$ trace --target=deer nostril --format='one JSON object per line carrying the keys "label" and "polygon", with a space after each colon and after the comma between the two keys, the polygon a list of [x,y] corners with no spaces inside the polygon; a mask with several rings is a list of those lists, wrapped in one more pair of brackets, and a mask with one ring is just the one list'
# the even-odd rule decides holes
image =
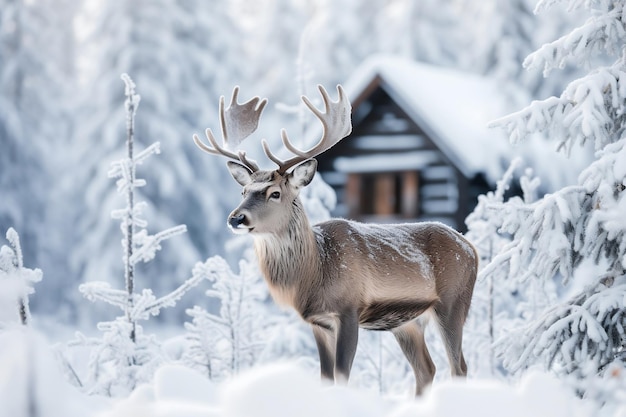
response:
{"label": "deer nostril", "polygon": [[235,229],[239,226],[245,223],[245,215],[243,214],[238,214],[240,215],[230,217],[228,222],[230,227]]}

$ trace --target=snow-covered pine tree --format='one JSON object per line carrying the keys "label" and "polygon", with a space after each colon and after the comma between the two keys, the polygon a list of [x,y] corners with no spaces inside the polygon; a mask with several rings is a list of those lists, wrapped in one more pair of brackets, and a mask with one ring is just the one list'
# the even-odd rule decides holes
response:
{"label": "snow-covered pine tree", "polygon": [[192,367],[201,370],[211,378],[218,379],[233,376],[255,364],[262,350],[270,327],[275,324],[264,303],[268,297],[267,290],[259,271],[250,260],[242,259],[239,264],[239,274],[234,273],[223,258],[216,256],[208,259],[203,265],[196,266],[212,283],[212,288],[207,291],[206,296],[219,300],[219,313],[210,312],[198,306],[187,310],[187,314],[192,317],[192,321],[185,324],[189,346],[188,350],[184,356],[184,361]]}
{"label": "snow-covered pine tree", "polygon": [[[546,76],[553,70],[571,64],[594,66],[587,75],[570,83],[560,96],[534,102],[524,109],[494,122],[508,131],[512,141],[517,142],[539,131],[558,142],[558,150],[569,152],[574,146],[590,141],[596,146],[595,160],[580,173],[578,184],[563,188],[532,203],[521,205],[505,203],[498,207],[503,218],[502,230],[512,234],[512,241],[503,247],[483,272],[487,275],[500,268],[505,268],[513,279],[529,282],[536,281],[547,284],[559,279],[564,288],[559,294],[560,300],[528,316],[526,325],[512,329],[498,344],[509,370],[518,371],[537,364],[571,381],[580,394],[593,397],[602,403],[624,394],[624,382],[619,390],[608,391],[602,387],[615,386],[606,381],[626,378],[626,310],[623,305],[626,294],[626,135],[626,33],[623,22],[626,17],[626,1],[605,0],[591,1],[570,0],[566,2],[571,9],[584,8],[591,16],[585,23],[559,39],[543,46],[525,60],[524,65],[531,69],[542,68]],[[544,0],[537,4],[538,12],[563,2]],[[612,59],[612,65],[600,65]]]}
{"label": "snow-covered pine tree", "polygon": [[141,262],[147,262],[153,259],[162,241],[185,232],[185,225],[176,226],[153,235],[148,235],[146,219],[141,218],[143,203],[136,202],[135,189],[146,185],[146,181],[136,177],[136,169],[151,155],[159,152],[159,142],[155,143],[140,152],[135,152],[134,133],[134,120],[140,98],[135,92],[135,85],[128,75],[122,74],[126,94],[127,157],[112,164],[109,176],[117,179],[117,191],[126,198],[126,208],[112,211],[112,217],[121,221],[125,289],[113,289],[108,282],[94,281],[83,284],[78,288],[89,301],[103,301],[122,309],[123,316],[107,322],[100,322],[97,327],[103,334],[101,339],[87,338],[79,333],[71,345],[85,345],[93,347],[90,362],[89,382],[80,384],[88,387],[91,393],[118,395],[129,392],[140,382],[148,380],[156,368],[163,360],[161,351],[155,336],[144,334],[139,323],[159,314],[162,308],[171,307],[189,290],[208,277],[196,273],[176,289],[164,296],[157,298],[150,289],[143,289],[141,293],[137,292],[135,265]]}
{"label": "snow-covered pine tree", "polygon": [[42,280],[42,271],[38,269],[31,269],[24,267],[22,249],[18,233],[13,228],[9,228],[6,234],[6,238],[9,242],[10,246],[3,245],[0,249],[0,329],[3,323],[7,323],[19,321],[21,324],[26,325],[30,323],[29,295],[34,293],[33,284]]}

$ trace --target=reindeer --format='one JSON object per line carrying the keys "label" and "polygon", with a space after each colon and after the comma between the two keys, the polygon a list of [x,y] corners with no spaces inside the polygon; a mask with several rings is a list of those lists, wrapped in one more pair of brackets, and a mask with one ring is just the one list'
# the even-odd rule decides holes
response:
{"label": "reindeer", "polygon": [[421,394],[434,378],[435,367],[424,340],[425,317],[433,317],[440,330],[453,376],[466,376],[467,369],[462,350],[462,330],[469,309],[477,272],[477,255],[473,246],[458,232],[439,222],[422,222],[410,224],[365,224],[342,219],[334,219],[310,226],[298,193],[313,180],[317,166],[315,158],[351,133],[351,106],[341,86],[337,86],[338,100],[333,102],[324,88],[319,86],[325,109],[321,111],[303,95],[302,100],[321,122],[323,129],[320,141],[306,152],[296,148],[282,128],[281,135],[283,144],[294,156],[285,160],[278,159],[263,139],[262,146],[267,157],[279,167],[275,170],[263,170],[242,151],[229,151],[255,131],[267,100],[255,97],[243,104],[238,103],[238,86],[234,89],[229,108],[224,110],[224,96],[220,98],[219,113],[224,146],[219,145],[210,129],[205,130],[209,145],[194,135],[195,144],[206,152],[227,157],[230,173],[243,188],[243,202],[229,215],[227,223],[234,233],[252,235],[260,267],[272,297],[277,303],[293,307],[311,326],[318,350],[322,378],[339,383],[347,383],[357,346],[359,326],[366,329],[391,331],[411,365],[416,379],[416,395]]}

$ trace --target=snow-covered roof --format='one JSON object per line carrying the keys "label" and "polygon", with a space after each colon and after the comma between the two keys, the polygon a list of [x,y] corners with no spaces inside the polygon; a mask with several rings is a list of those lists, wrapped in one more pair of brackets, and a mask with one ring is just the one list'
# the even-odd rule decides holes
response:
{"label": "snow-covered roof", "polygon": [[365,61],[344,85],[346,92],[353,103],[357,102],[374,80],[379,79],[380,85],[427,134],[434,140],[444,153],[468,178],[479,172],[483,172],[491,182],[497,180],[503,172],[503,167],[511,158],[511,146],[503,130],[487,128],[488,122],[518,109],[529,101],[524,97],[522,101],[519,93],[506,90],[495,81],[469,73],[420,63],[406,59],[385,55],[376,55]]}

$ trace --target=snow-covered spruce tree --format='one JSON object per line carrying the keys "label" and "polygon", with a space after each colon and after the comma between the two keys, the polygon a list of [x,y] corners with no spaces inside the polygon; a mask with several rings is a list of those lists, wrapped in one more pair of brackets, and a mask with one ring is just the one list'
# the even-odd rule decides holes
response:
{"label": "snow-covered spruce tree", "polygon": [[101,339],[88,339],[78,332],[77,339],[69,344],[93,346],[90,362],[89,381],[81,384],[89,389],[91,393],[117,395],[129,392],[140,382],[149,380],[154,370],[162,361],[162,355],[155,336],[144,334],[138,322],[159,314],[162,308],[172,306],[191,288],[207,278],[200,274],[195,274],[176,289],[164,296],[157,298],[150,289],[143,289],[141,293],[137,293],[135,265],[140,262],[147,262],[153,259],[162,241],[185,232],[187,228],[183,225],[167,229],[154,235],[149,235],[146,229],[147,223],[141,216],[143,204],[135,201],[135,189],[146,185],[145,180],[136,177],[136,169],[151,155],[159,152],[159,142],[155,143],[140,152],[134,153],[134,119],[140,98],[135,92],[135,85],[128,75],[123,74],[122,78],[126,87],[127,157],[113,163],[108,176],[118,178],[117,185],[118,193],[126,197],[126,207],[112,212],[112,217],[121,221],[125,289],[115,289],[107,282],[96,281],[83,284],[79,288],[82,294],[91,301],[99,300],[120,308],[124,315],[111,321],[98,323],[98,328],[103,334]]}
{"label": "snow-covered spruce tree", "polygon": [[9,228],[6,234],[6,238],[9,242],[10,246],[3,245],[0,249],[0,330],[3,324],[18,321],[25,326],[30,323],[29,295],[35,292],[32,285],[42,280],[42,271],[38,269],[31,269],[24,267],[22,249],[18,233],[13,228]]}
{"label": "snow-covered spruce tree", "polygon": [[[512,234],[512,241],[503,247],[482,273],[486,275],[505,267],[511,278],[524,282],[539,281],[547,284],[558,278],[564,287],[559,301],[528,317],[525,326],[513,329],[497,344],[508,368],[517,371],[538,364],[572,381],[581,394],[593,395],[600,402],[609,401],[611,396],[621,394],[601,389],[608,383],[594,384],[599,379],[626,378],[626,310],[623,305],[626,294],[626,120],[626,29],[623,22],[626,18],[626,1],[603,0],[591,1],[569,0],[569,8],[585,8],[591,15],[585,24],[557,40],[543,46],[524,61],[526,68],[543,68],[546,77],[551,70],[570,64],[592,65],[599,60],[613,57],[614,62],[607,66],[598,66],[585,76],[570,83],[561,96],[531,103],[527,108],[494,122],[508,131],[514,143],[540,131],[558,143],[558,149],[567,152],[577,145],[592,140],[596,150],[595,160],[581,172],[577,185],[565,187],[530,204],[504,203],[495,207],[502,215],[502,231]],[[536,10],[541,11],[558,3],[552,0],[540,1]]]}
{"label": "snow-covered spruce tree", "polygon": [[274,323],[265,303],[268,297],[267,289],[255,262],[243,258],[239,264],[239,274],[234,273],[223,258],[216,256],[195,267],[212,282],[212,288],[207,291],[206,296],[219,300],[219,313],[210,312],[198,306],[187,310],[187,314],[192,317],[192,321],[185,324],[189,346],[183,360],[192,367],[200,370],[209,377],[217,380],[235,375],[256,363],[263,348],[268,330]]}

